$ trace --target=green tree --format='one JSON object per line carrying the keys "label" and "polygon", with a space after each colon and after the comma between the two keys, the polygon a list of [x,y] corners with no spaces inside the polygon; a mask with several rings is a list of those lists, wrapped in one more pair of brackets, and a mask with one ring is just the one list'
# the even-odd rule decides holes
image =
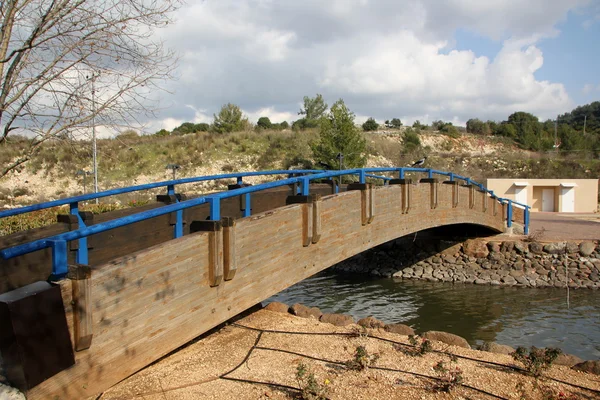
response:
{"label": "green tree", "polygon": [[180,134],[180,135],[197,132],[196,131],[196,126],[194,123],[188,122],[184,122],[179,126],[174,129],[173,130],[173,134]]}
{"label": "green tree", "polygon": [[514,126],[516,130],[516,141],[528,148],[539,151],[542,127],[537,117],[530,113],[519,111],[521,112],[516,112],[510,115],[507,122]]}
{"label": "green tree", "polygon": [[413,123],[412,127],[417,130],[426,130],[428,126],[423,124],[421,124],[419,120],[417,120]]}
{"label": "green tree", "polygon": [[154,134],[157,136],[169,136],[170,134],[170,132],[169,131],[165,129],[161,129]]}
{"label": "green tree", "polygon": [[270,129],[274,126],[273,125],[268,117],[260,117],[257,122],[257,123],[256,127],[260,129]]}
{"label": "green tree", "polygon": [[403,149],[403,153],[411,153],[416,150],[418,150],[421,146],[421,142],[419,136],[414,129],[408,128],[404,133],[402,140]]}
{"label": "green tree", "polygon": [[288,129],[290,128],[288,127],[290,127],[288,122],[286,121],[282,121],[284,122],[279,123],[279,128],[283,130]]}
{"label": "green tree", "polygon": [[487,135],[491,133],[491,131],[490,126],[486,123],[476,118],[474,119],[469,119],[466,124],[466,129],[468,133],[470,133],[482,135]]}
{"label": "green tree", "polygon": [[517,135],[517,131],[514,125],[510,123],[503,122],[503,123],[497,125],[495,132],[496,135],[508,137],[514,139],[515,139]]}
{"label": "green tree", "polygon": [[397,129],[398,129],[402,127],[402,123],[400,119],[398,118],[393,118],[390,123],[391,127]]}
{"label": "green tree", "polygon": [[293,128],[302,130],[304,129],[317,127],[320,119],[324,116],[328,106],[321,95],[317,94],[315,98],[311,98],[306,95],[303,100],[303,108],[297,113],[300,115],[304,115],[304,117],[294,123]]}
{"label": "green tree", "polygon": [[243,117],[241,109],[236,105],[229,103],[222,106],[218,115],[214,115],[213,130],[218,133],[230,132],[243,130],[248,123],[247,119]]}
{"label": "green tree", "polygon": [[375,131],[379,128],[379,124],[372,118],[368,118],[362,125],[363,130],[366,131]]}
{"label": "green tree", "polygon": [[210,128],[210,125],[207,123],[199,123],[194,125],[194,131],[197,132],[208,132]]}
{"label": "green tree", "polygon": [[322,118],[320,124],[320,132],[319,139],[310,145],[315,159],[330,165],[339,165],[338,153],[343,155],[343,168],[358,168],[363,167],[366,163],[366,141],[362,134],[357,128],[354,123],[355,115],[348,109],[343,100],[339,100],[333,104],[328,115]]}

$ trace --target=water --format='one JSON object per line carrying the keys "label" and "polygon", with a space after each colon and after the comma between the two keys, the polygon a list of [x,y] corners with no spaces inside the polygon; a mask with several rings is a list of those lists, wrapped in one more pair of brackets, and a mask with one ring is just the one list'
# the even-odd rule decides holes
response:
{"label": "water", "polygon": [[325,271],[295,285],[267,300],[283,302],[290,305],[297,303],[319,307],[323,312],[348,314],[357,319],[371,315],[387,323],[402,323],[412,326],[417,333],[432,330],[446,331],[462,336],[472,345],[480,344],[484,341],[492,341],[513,346],[560,347],[564,352],[576,355],[584,359],[600,359],[600,291],[588,290],[571,290],[569,298],[571,307],[567,308],[566,289],[545,289],[501,287],[482,285],[413,281],[376,278],[364,275],[343,275]]}

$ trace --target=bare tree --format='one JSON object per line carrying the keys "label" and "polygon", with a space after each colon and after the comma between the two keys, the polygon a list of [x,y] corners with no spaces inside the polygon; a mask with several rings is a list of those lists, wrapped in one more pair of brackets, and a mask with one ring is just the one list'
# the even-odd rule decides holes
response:
{"label": "bare tree", "polygon": [[170,77],[176,62],[174,54],[155,39],[155,30],[170,23],[170,15],[179,5],[178,0],[1,0],[0,6],[0,146],[8,140],[10,134],[21,133],[28,137],[29,142],[22,154],[5,165],[0,166],[0,177],[29,160],[42,143],[50,139],[69,139],[88,132],[92,121],[98,125],[111,126],[124,126],[155,109],[156,103],[149,100],[159,84]]}

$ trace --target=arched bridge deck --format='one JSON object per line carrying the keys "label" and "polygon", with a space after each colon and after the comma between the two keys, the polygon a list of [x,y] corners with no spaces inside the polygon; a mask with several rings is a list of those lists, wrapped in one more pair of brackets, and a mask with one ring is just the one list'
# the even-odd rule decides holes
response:
{"label": "arched bridge deck", "polygon": [[[166,185],[174,203],[2,250],[2,258],[17,257],[51,248],[52,271],[60,289],[71,346],[74,350],[74,364],[27,389],[29,398],[84,398],[98,393],[240,312],[284,289],[355,254],[404,235],[433,227],[465,223],[480,225],[501,233],[516,220],[527,226],[529,209],[517,206],[509,200],[496,198],[493,194],[467,178],[425,169],[368,169],[326,172],[305,171],[303,175],[255,186],[245,187],[241,178],[230,191],[178,202],[171,182]],[[85,265],[89,243],[80,240],[161,216],[169,217],[175,239],[127,254],[99,264]],[[287,205],[249,215],[250,194],[283,186]],[[341,175],[356,175],[359,182],[347,185],[347,191],[338,192],[336,185],[310,185],[313,180],[334,178]],[[382,174],[389,172],[399,173],[399,179],[382,178],[387,184],[378,186],[367,182],[371,173]],[[234,199],[242,218],[227,217],[222,206],[228,198]],[[209,219],[194,219],[184,213],[206,204]],[[428,177],[414,183],[404,175],[408,170]],[[85,223],[76,209],[80,198],[70,202],[73,214]],[[75,253],[80,264],[69,264],[69,252]],[[442,182],[433,177],[439,173],[448,178]],[[68,249],[67,242],[80,245]]]}

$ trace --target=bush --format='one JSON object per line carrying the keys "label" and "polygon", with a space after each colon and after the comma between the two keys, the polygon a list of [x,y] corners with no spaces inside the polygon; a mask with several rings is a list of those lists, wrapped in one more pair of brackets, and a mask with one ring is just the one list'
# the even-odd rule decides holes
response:
{"label": "bush", "polygon": [[419,120],[417,120],[413,123],[412,128],[413,128],[417,130],[425,130],[429,127],[427,125],[421,124]]}
{"label": "bush", "polygon": [[270,129],[274,126],[273,125],[268,117],[260,117],[258,120],[256,125],[257,129]]}
{"label": "bush", "polygon": [[532,346],[529,351],[523,347],[518,347],[514,352],[510,353],[514,360],[522,363],[529,374],[535,377],[539,377],[543,371],[549,368],[556,359],[562,352],[559,348],[554,348],[540,349]]}
{"label": "bush", "polygon": [[212,127],[213,131],[217,133],[240,131],[248,127],[248,120],[244,118],[241,109],[236,105],[229,103],[222,106],[218,115],[214,115],[214,121]]}
{"label": "bush", "polygon": [[358,346],[355,351],[353,359],[346,361],[345,365],[352,370],[361,371],[366,369],[370,366],[374,365],[379,358],[379,354],[374,354],[370,355],[364,346]]}
{"label": "bush", "polygon": [[407,129],[404,134],[404,137],[402,138],[403,152],[408,153],[406,152],[411,152],[419,148],[421,145],[420,139],[418,135],[415,131],[411,129]]}
{"label": "bush", "polygon": [[[301,394],[301,399],[306,400],[323,400],[327,399],[327,390],[326,386],[319,383],[313,374],[303,362],[300,362],[297,367],[296,374],[296,378]],[[327,379],[324,383],[328,383]]]}
{"label": "bush", "polygon": [[170,132],[169,131],[165,129],[161,129],[154,134],[157,136],[169,136],[170,134]]}
{"label": "bush", "polygon": [[390,122],[390,120],[386,120],[385,122],[385,126],[388,128],[393,129],[400,129],[402,125],[402,124],[401,120],[397,118],[393,118]]}
{"label": "bush", "polygon": [[362,127],[364,131],[375,131],[379,128],[379,124],[372,118],[370,118],[362,124]]}

